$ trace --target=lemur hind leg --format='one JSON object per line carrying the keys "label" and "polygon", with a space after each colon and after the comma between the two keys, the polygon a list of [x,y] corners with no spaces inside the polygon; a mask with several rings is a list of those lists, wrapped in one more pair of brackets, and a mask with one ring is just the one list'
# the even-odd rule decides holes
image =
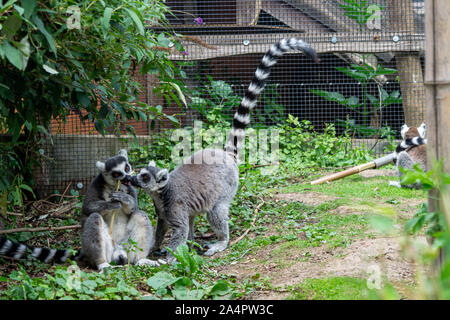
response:
{"label": "lemur hind leg", "polygon": [[[172,229],[172,235],[168,245],[168,248],[175,252],[179,246],[185,243],[188,237],[189,233],[189,217],[186,213],[186,208],[180,207],[178,208],[174,208],[171,213],[167,218],[167,223]],[[176,260],[171,253],[167,253],[167,262],[172,263]]]}
{"label": "lemur hind leg", "polygon": [[396,166],[396,171],[399,178],[399,180],[397,181],[389,181],[389,185],[392,186],[399,188],[403,187],[410,188],[416,188],[418,189],[422,187],[420,183],[414,183],[409,185],[401,184],[401,179],[404,174],[405,173],[401,172],[400,168],[407,169],[413,169],[413,167],[416,163],[406,151],[401,151],[403,152],[398,153],[397,157]]}
{"label": "lemur hind leg", "polygon": [[111,236],[110,236],[108,228],[101,215],[97,213],[92,213],[86,220],[82,233],[82,242],[83,254],[90,264],[96,266],[100,271],[107,267],[109,267],[113,257],[114,250]]}
{"label": "lemur hind leg", "polygon": [[161,255],[165,250],[161,250],[161,246],[165,236],[168,230],[168,225],[166,220],[162,218],[158,217],[156,229],[155,234],[155,241],[152,250],[156,251],[160,250],[161,252],[160,251]]}
{"label": "lemur hind leg", "polygon": [[[157,261],[146,259],[154,243],[153,234],[151,223],[146,214],[139,210],[137,210],[131,214],[131,215],[127,225],[128,243],[127,242],[128,250],[128,258],[131,264],[135,264],[144,265],[142,264],[158,265]],[[135,244],[131,244],[129,239],[131,239]]]}
{"label": "lemur hind leg", "polygon": [[195,215],[191,215],[189,218],[189,227],[188,240],[190,241],[194,241],[195,235],[195,231],[194,227],[195,217],[196,219]]}
{"label": "lemur hind leg", "polygon": [[225,250],[228,244],[229,240],[229,227],[228,223],[229,217],[228,215],[229,211],[229,203],[219,203],[214,206],[212,210],[207,213],[207,217],[210,224],[218,239],[217,243],[208,245],[209,249],[205,253],[206,256],[210,256],[218,252]]}

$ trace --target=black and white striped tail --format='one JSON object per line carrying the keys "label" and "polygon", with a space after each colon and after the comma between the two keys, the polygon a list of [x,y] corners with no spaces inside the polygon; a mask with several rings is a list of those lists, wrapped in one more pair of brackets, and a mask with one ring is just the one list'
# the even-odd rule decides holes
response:
{"label": "black and white striped tail", "polygon": [[405,151],[413,147],[418,146],[425,144],[427,144],[427,139],[417,136],[418,137],[410,138],[406,139],[399,143],[396,149],[395,154],[394,163],[396,163],[396,161],[397,157],[400,152]]}
{"label": "black and white striped tail", "polygon": [[310,45],[303,41],[293,38],[288,39],[283,39],[276,44],[272,45],[270,49],[263,57],[260,64],[256,70],[253,78],[245,93],[243,98],[234,116],[232,127],[225,146],[225,151],[233,154],[237,158],[243,140],[245,135],[245,128],[250,122],[250,112],[256,105],[257,99],[265,87],[266,81],[269,76],[271,71],[271,67],[277,63],[277,59],[287,52],[296,50],[304,52],[307,56],[311,57],[314,61],[319,62],[319,60],[315,51]]}
{"label": "black and white striped tail", "polygon": [[4,236],[0,236],[0,256],[5,256],[10,257],[16,259],[20,259],[25,258],[28,254],[39,260],[45,263],[55,262],[56,263],[64,263],[71,255],[71,251],[69,250],[41,248],[34,247],[12,241],[8,239]]}

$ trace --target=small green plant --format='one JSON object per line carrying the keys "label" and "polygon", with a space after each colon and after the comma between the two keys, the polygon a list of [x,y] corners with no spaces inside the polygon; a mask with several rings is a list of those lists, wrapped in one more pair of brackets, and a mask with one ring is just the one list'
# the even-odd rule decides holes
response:
{"label": "small green plant", "polygon": [[[364,26],[369,20],[373,15],[371,8],[372,4],[368,1],[364,0],[343,0],[343,3],[338,4],[344,9],[345,13],[343,14],[354,20],[359,26],[361,32]],[[376,5],[380,9],[383,7],[379,4]]]}
{"label": "small green plant", "polygon": [[82,300],[89,299],[130,299],[139,297],[140,293],[132,284],[123,278],[119,270],[110,270],[103,273],[91,272],[92,273],[85,272],[79,269],[75,264],[68,266],[55,266],[54,275],[45,274],[45,277],[30,277],[26,271],[21,267],[18,271],[14,271],[7,277],[0,277],[0,281],[6,281],[10,282],[9,288],[0,294],[0,299],[27,300],[50,299],[58,299],[67,300],[78,299]]}
{"label": "small green plant", "polygon": [[[447,242],[446,219],[443,213],[439,211],[429,212],[427,203],[424,203],[418,212],[414,216],[414,217],[405,223],[405,230],[411,234],[416,234],[423,230],[424,230],[426,235],[435,239],[434,243],[435,247],[442,247]],[[424,190],[429,191],[434,189],[445,190],[450,184],[450,175],[442,171],[442,162],[434,165],[433,169],[425,172],[416,164],[413,168],[413,170],[401,169],[404,174],[401,180],[402,183],[407,185],[420,182]]]}
{"label": "small green plant", "polygon": [[205,298],[220,298],[232,293],[232,289],[228,281],[221,279],[210,285],[202,283],[199,280],[205,275],[202,269],[204,262],[202,258],[197,254],[195,250],[190,251],[187,243],[179,246],[175,252],[169,249],[167,250],[172,253],[178,262],[178,263],[170,267],[176,270],[173,274],[163,270],[150,277],[147,281],[147,285],[154,290],[155,298],[172,298],[182,300],[199,300]]}
{"label": "small green plant", "polygon": [[135,253],[135,254],[139,251],[143,252],[143,249],[138,246],[136,241],[135,241],[131,238],[129,238],[128,242],[125,242],[122,244],[124,249],[127,254],[128,261],[128,265],[130,265],[130,253]]}

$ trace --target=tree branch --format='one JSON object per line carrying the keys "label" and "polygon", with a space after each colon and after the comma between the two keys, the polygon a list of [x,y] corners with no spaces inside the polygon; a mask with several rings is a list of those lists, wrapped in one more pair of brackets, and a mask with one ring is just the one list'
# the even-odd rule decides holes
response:
{"label": "tree branch", "polygon": [[77,229],[81,228],[81,225],[77,224],[78,225],[74,225],[59,227],[47,227],[27,228],[19,228],[3,230],[0,230],[0,234],[7,234],[19,232],[32,232],[51,231],[56,231],[73,229]]}

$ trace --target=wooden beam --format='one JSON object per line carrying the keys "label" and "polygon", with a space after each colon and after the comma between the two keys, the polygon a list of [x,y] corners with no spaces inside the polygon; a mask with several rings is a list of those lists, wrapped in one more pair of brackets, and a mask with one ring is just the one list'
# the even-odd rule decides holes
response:
{"label": "wooden beam", "polygon": [[[338,33],[320,33],[316,34],[300,33],[289,33],[222,35],[204,35],[198,36],[202,41],[217,48],[217,50],[209,49],[187,42],[182,43],[189,55],[183,55],[174,53],[170,55],[170,59],[175,60],[198,60],[254,53],[264,53],[271,47],[269,46],[283,38],[295,37],[306,41],[312,45],[318,53],[356,52],[361,53],[402,52],[418,52],[424,50],[424,38],[423,34],[403,34],[399,32],[377,33],[364,33],[360,34],[351,32],[340,32]],[[400,37],[398,42],[393,41],[395,36]],[[336,37],[337,43],[332,43],[332,37]]]}
{"label": "wooden beam", "polygon": [[[423,100],[424,92],[423,76],[420,58],[417,54],[405,53],[396,53],[396,61],[400,82],[405,123],[409,126],[414,126],[418,127],[424,120],[426,116]],[[411,0],[388,0],[389,10],[388,9],[391,29],[395,32],[415,33],[414,18],[414,14]]]}

